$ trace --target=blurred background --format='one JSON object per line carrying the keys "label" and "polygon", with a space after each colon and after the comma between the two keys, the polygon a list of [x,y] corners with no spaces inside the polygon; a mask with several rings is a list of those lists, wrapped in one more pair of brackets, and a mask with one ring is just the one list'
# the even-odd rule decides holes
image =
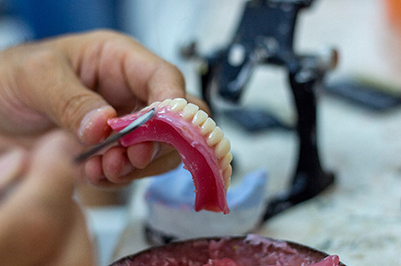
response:
{"label": "blurred background", "polygon": [[[336,185],[315,198],[292,208],[268,221],[257,233],[277,238],[299,242],[339,256],[346,265],[379,265],[385,260],[390,265],[398,265],[401,246],[401,129],[401,110],[399,106],[401,91],[401,2],[396,0],[316,0],[310,8],[301,11],[295,33],[295,50],[304,53],[315,52],[325,47],[333,47],[340,53],[337,67],[328,73],[324,83],[329,87],[346,81],[370,88],[391,97],[395,104],[380,110],[351,98],[322,91],[318,99],[318,140],[322,165],[336,174]],[[200,96],[200,84],[196,62],[180,57],[180,48],[197,40],[199,52],[203,54],[211,53],[229,42],[241,16],[246,0],[74,0],[70,1],[44,0],[0,0],[0,50],[24,42],[42,39],[62,34],[102,28],[114,29],[131,35],[157,54],[178,66],[185,75],[189,92]],[[297,139],[293,131],[267,130],[251,133],[229,120],[222,120],[218,123],[232,143],[232,151],[235,157],[236,168],[233,178],[239,178],[256,169],[265,168],[269,175],[266,197],[276,194],[287,186],[296,160]],[[148,180],[135,182],[127,204],[120,206],[100,206],[88,208],[90,227],[98,244],[100,265],[104,265],[122,256],[133,253],[148,246],[143,235],[143,221],[147,211],[143,196]],[[294,126],[296,119],[291,92],[288,86],[285,69],[274,66],[260,66],[254,72],[241,101],[242,106],[257,106],[272,113],[281,121]]]}

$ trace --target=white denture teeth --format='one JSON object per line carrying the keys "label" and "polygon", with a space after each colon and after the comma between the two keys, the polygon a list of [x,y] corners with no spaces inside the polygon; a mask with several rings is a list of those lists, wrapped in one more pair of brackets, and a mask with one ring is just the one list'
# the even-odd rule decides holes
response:
{"label": "white denture teeth", "polygon": [[229,151],[220,161],[220,167],[223,171],[224,170],[229,166],[231,162],[233,157],[231,153]]}
{"label": "white denture teeth", "polygon": [[224,134],[220,127],[216,126],[212,132],[209,135],[206,141],[209,146],[212,147],[218,143],[223,139],[224,135]]}
{"label": "white denture teeth", "polygon": [[156,106],[160,105],[162,103],[160,101],[156,101],[154,102],[147,107],[145,108],[147,109],[151,109],[155,107]]}
{"label": "white denture teeth", "polygon": [[208,117],[201,127],[201,134],[204,135],[205,135],[211,132],[215,129],[216,125],[215,121],[212,118]]}
{"label": "white denture teeth", "polygon": [[150,108],[157,106],[163,107],[164,106],[168,106],[170,110],[179,114],[185,121],[190,121],[192,125],[199,127],[200,133],[205,139],[207,145],[214,149],[214,153],[218,161],[226,189],[229,185],[232,172],[231,162],[233,157],[231,153],[230,154],[231,146],[230,141],[225,137],[221,128],[217,126],[215,121],[209,117],[207,113],[202,110],[201,111],[197,105],[188,102],[182,98],[177,98],[172,100],[168,99],[161,102],[156,102],[151,105]]}
{"label": "white denture teeth", "polygon": [[172,101],[171,99],[167,99],[165,100],[158,105],[161,107],[169,105],[167,106],[169,106]]}
{"label": "white denture teeth", "polygon": [[205,121],[206,121],[208,117],[207,113],[202,110],[198,110],[200,111],[197,111],[192,120],[192,124],[199,126],[202,126]]}
{"label": "white denture teeth", "polygon": [[215,150],[215,154],[218,159],[220,159],[224,156],[230,151],[231,147],[230,141],[225,137],[223,137],[220,142],[216,145]]}
{"label": "white denture teeth", "polygon": [[177,98],[173,100],[170,103],[171,110],[175,112],[178,112],[184,109],[184,107],[187,105],[187,101],[185,99],[181,98]]}
{"label": "white denture teeth", "polygon": [[190,103],[188,103],[184,108],[181,113],[181,115],[185,120],[189,120],[193,119],[193,118],[197,112],[198,112],[199,108],[197,105]]}
{"label": "white denture teeth", "polygon": [[230,184],[230,180],[232,173],[232,169],[231,165],[227,165],[229,166],[223,171],[223,177],[226,190],[228,189],[226,188],[228,188]]}

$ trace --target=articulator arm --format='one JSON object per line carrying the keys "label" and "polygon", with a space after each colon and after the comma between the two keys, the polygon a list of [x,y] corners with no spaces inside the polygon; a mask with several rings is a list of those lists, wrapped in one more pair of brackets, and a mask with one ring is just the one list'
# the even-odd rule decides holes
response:
{"label": "articulator arm", "polygon": [[329,50],[325,54],[299,55],[294,52],[293,47],[294,32],[297,18],[299,11],[310,6],[314,0],[251,0],[246,3],[239,25],[232,40],[227,47],[202,60],[208,65],[201,74],[202,88],[202,96],[214,112],[218,108],[213,102],[217,97],[238,105],[240,99],[254,68],[261,64],[270,64],[284,67],[288,72],[288,77],[298,116],[298,121],[296,129],[299,139],[299,150],[297,167],[289,188],[267,203],[263,221],[292,206],[314,197],[334,182],[334,175],[323,171],[319,159],[317,140],[316,117],[317,108],[316,89],[322,82],[327,70],[331,69],[336,65],[337,55],[334,50]]}

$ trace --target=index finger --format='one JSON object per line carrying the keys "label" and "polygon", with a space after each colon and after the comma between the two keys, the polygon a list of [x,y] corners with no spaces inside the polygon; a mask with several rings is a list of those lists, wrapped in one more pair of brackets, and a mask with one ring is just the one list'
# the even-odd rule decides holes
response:
{"label": "index finger", "polygon": [[64,42],[59,42],[63,49],[65,49],[71,59],[72,65],[79,76],[84,85],[96,91],[105,98],[106,101],[116,108],[122,107],[129,108],[125,104],[136,105],[138,100],[144,105],[169,98],[185,97],[185,82],[182,74],[177,67],[161,58],[147,49],[134,39],[128,36],[114,32],[106,31],[97,31],[90,34],[72,36]]}

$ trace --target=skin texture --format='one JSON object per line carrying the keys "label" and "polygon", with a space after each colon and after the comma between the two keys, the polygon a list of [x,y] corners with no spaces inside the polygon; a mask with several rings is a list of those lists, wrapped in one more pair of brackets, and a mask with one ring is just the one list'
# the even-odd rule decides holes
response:
{"label": "skin texture", "polygon": [[124,148],[115,146],[79,165],[71,163],[74,157],[90,146],[108,137],[110,130],[106,120],[140,109],[156,100],[161,101],[167,98],[184,97],[190,102],[205,107],[203,103],[185,93],[185,83],[182,75],[176,67],[153,54],[130,37],[112,31],[96,31],[82,34],[65,36],[17,46],[0,52],[0,251],[1,263],[5,265],[93,265],[92,247],[88,237],[83,216],[77,204],[72,198],[76,186],[88,182],[100,187],[111,188],[120,187],[135,179],[164,172],[178,165],[180,158],[173,148],[157,143],[150,142]]}
{"label": "skin texture", "polygon": [[[79,146],[67,133],[59,131],[50,133],[40,139],[30,151],[24,149],[14,150],[12,154],[8,153],[0,157],[0,169],[4,162],[12,160],[14,164],[7,173],[3,172],[2,179],[6,178],[9,182],[2,182],[2,190],[14,184],[14,190],[7,196],[2,196],[0,207],[0,253],[1,263],[5,265],[94,265],[94,259],[93,252],[82,211],[73,198],[74,186],[78,182],[79,170],[71,165],[72,155],[81,150]],[[17,186],[15,180],[18,176],[18,182]]]}
{"label": "skin texture", "polygon": [[[3,137],[0,148],[4,150],[15,143],[30,146],[42,134],[56,127],[60,127],[71,133],[85,145],[92,145],[105,139],[111,132],[106,120],[140,109],[157,100],[161,101],[167,98],[184,97],[206,109],[202,102],[185,93],[185,83],[181,72],[174,66],[155,55],[131,38],[114,32],[104,31],[97,31],[86,34],[66,36],[37,43],[23,45],[3,51],[0,55],[0,131]],[[172,149],[155,143],[146,143],[127,148],[113,148],[104,153],[89,160],[84,167],[87,180],[93,184],[106,187],[116,187],[127,184],[131,180],[149,175],[161,173],[171,169],[179,163],[178,154]]]}

